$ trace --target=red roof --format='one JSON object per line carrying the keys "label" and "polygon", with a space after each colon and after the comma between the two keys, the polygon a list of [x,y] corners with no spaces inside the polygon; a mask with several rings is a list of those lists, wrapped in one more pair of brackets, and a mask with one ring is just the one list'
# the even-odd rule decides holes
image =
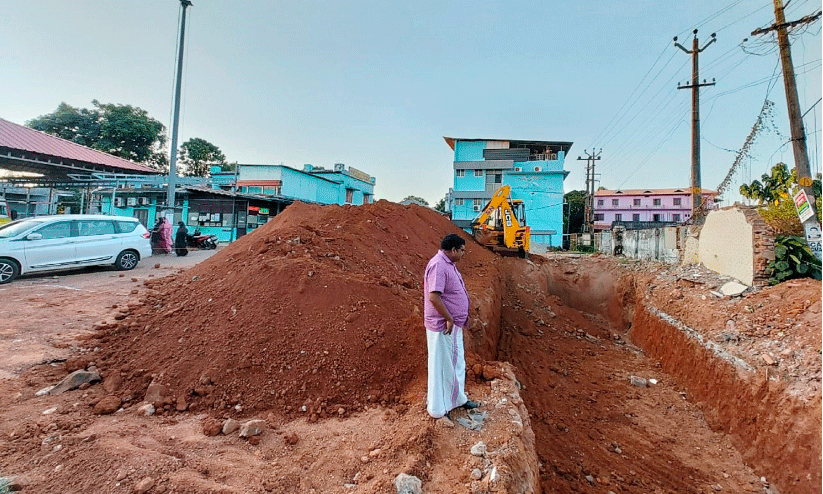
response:
{"label": "red roof", "polygon": [[0,118],[0,147],[15,149],[66,159],[73,160],[135,172],[158,174],[162,172],[150,167],[132,162],[128,160],[86,147],[76,143],[10,122]]}

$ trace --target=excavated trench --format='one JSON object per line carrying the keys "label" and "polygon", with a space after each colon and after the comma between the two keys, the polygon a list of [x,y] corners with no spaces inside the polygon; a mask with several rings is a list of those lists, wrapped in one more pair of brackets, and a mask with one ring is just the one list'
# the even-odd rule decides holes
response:
{"label": "excavated trench", "polygon": [[[512,363],[522,388],[520,393],[528,409],[535,438],[542,492],[768,492],[820,492],[820,408],[790,394],[740,360],[724,354],[699,337],[699,328],[691,328],[665,313],[665,300],[651,300],[630,274],[583,264],[570,267],[561,261],[525,262],[508,258],[502,262],[503,286],[489,288],[505,294],[497,305],[487,293],[481,297],[482,312],[501,321],[496,346],[492,341],[498,328],[487,326],[484,337],[468,342],[480,356],[496,350],[494,358]],[[658,381],[644,387],[639,379]]]}

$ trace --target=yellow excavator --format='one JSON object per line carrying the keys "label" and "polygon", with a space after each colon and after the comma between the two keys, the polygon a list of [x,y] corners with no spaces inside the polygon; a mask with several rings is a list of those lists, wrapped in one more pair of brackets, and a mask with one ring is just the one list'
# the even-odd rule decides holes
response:
{"label": "yellow excavator", "polygon": [[516,255],[520,257],[526,257],[529,251],[530,237],[530,227],[526,226],[525,209],[524,201],[510,198],[511,188],[507,185],[502,185],[494,194],[471,224],[472,234],[478,242],[494,251],[504,255]]}

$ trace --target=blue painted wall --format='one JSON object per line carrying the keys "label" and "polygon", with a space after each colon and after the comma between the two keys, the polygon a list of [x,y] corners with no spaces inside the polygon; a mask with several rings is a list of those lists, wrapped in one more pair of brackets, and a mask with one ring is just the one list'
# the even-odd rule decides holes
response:
{"label": "blue painted wall", "polygon": [[486,147],[486,141],[457,141],[455,144],[455,157],[454,161],[480,161],[484,160],[483,151]]}

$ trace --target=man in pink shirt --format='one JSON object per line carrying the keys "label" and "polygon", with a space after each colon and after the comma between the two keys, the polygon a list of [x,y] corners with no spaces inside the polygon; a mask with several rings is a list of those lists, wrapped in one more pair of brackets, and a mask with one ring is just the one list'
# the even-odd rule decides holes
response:
{"label": "man in pink shirt", "polygon": [[458,407],[469,409],[477,408],[479,404],[468,399],[465,393],[465,363],[463,343],[463,329],[468,326],[469,312],[469,297],[462,278],[455,265],[465,254],[465,240],[455,234],[449,234],[442,240],[440,249],[427,265],[424,278],[424,321],[427,335],[428,371],[427,410],[432,417],[439,418],[448,415],[451,410]]}

